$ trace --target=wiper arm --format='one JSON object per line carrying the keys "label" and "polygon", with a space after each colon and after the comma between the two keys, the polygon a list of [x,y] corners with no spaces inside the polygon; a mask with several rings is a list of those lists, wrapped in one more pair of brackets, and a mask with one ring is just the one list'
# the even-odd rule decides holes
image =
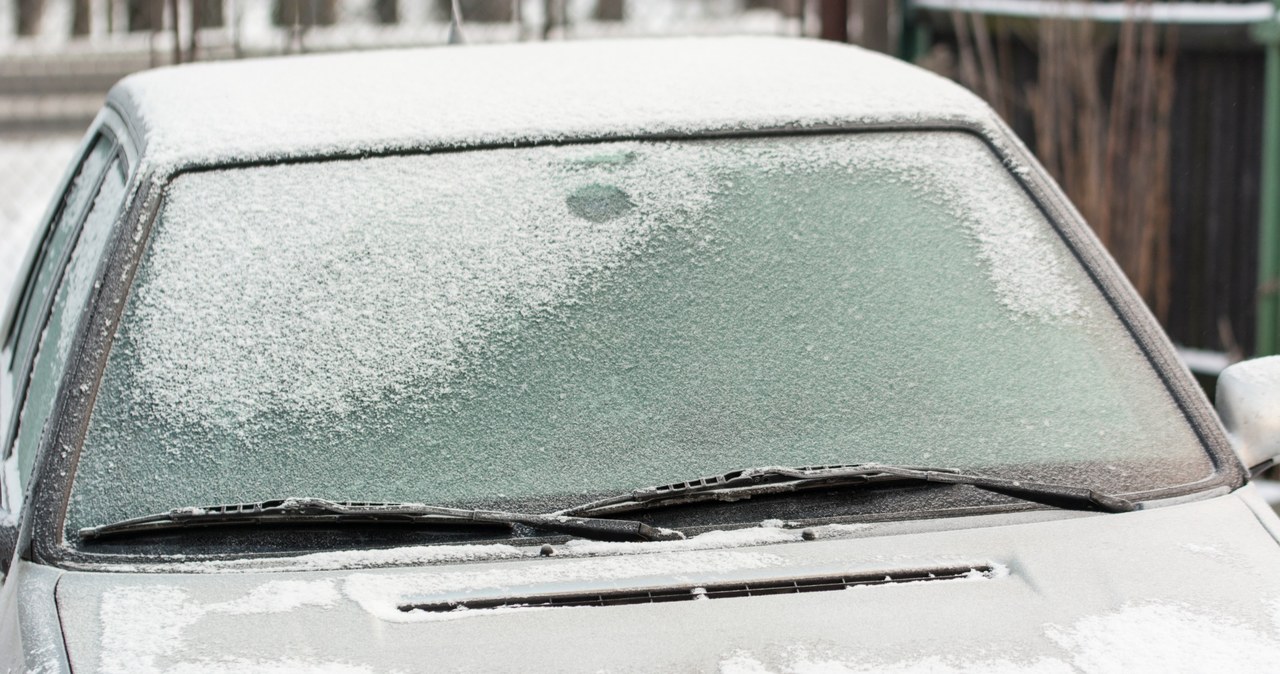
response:
{"label": "wiper arm", "polygon": [[861,464],[803,467],[762,467],[737,470],[720,475],[667,485],[644,488],[560,511],[564,515],[605,515],[708,501],[736,501],[756,496],[832,487],[854,487],[891,482],[913,482],[964,485],[1063,509],[1097,511],[1113,513],[1137,510],[1141,506],[1125,499],[1077,486],[1030,482],[964,473],[950,469],[901,466],[866,463]]}
{"label": "wiper arm", "polygon": [[531,528],[604,540],[673,540],[685,538],[681,532],[653,527],[641,522],[554,514],[530,514],[482,510],[472,510],[408,503],[337,502],[315,498],[291,498],[254,503],[182,508],[79,530],[79,535],[83,540],[207,526],[293,524],[402,523],[420,525],[526,526]]}

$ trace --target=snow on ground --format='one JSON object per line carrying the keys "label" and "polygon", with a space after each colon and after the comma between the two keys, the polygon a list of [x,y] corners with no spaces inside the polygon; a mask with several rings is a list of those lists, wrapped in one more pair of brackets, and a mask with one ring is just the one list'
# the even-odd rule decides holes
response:
{"label": "snow on ground", "polygon": [[18,138],[0,137],[0,306],[6,302],[18,267],[27,252],[33,231],[41,218],[80,140],[79,134],[73,136],[61,135],[35,135]]}

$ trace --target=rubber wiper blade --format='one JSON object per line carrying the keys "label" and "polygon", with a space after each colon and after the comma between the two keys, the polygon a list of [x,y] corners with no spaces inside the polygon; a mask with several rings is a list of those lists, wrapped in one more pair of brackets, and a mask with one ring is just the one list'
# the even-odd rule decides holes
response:
{"label": "rubber wiper blade", "polygon": [[643,522],[554,514],[531,514],[484,510],[473,510],[407,503],[338,502],[315,498],[289,498],[252,503],[177,508],[164,512],[81,529],[77,532],[82,540],[213,526],[320,524],[398,523],[419,525],[480,526],[520,525],[546,531],[571,534],[599,540],[676,540],[684,538],[681,532],[649,526]]}
{"label": "rubber wiper blade", "polygon": [[1079,486],[1031,482],[961,472],[953,469],[864,463],[857,464],[799,467],[769,466],[736,470],[719,475],[666,485],[644,488],[559,511],[562,515],[591,516],[621,513],[709,501],[738,501],[758,496],[832,487],[846,488],[894,482],[913,482],[964,485],[1058,508],[1115,513],[1137,510],[1141,506],[1128,500]]}

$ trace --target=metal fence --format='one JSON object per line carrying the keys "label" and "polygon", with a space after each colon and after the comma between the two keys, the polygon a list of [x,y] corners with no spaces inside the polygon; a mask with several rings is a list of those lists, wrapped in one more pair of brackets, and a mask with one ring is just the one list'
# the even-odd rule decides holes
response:
{"label": "metal fence", "polygon": [[43,213],[48,201],[67,166],[79,141],[79,135],[55,135],[34,133],[13,137],[0,137],[0,305],[7,299],[12,275],[26,251],[32,230]]}

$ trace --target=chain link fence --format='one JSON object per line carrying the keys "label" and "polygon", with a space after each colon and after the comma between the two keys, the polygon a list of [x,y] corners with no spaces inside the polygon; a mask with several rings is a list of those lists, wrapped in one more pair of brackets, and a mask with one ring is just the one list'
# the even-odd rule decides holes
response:
{"label": "chain link fence", "polygon": [[43,214],[80,140],[80,135],[28,133],[0,135],[0,304],[7,300],[17,269],[27,251],[33,230]]}

